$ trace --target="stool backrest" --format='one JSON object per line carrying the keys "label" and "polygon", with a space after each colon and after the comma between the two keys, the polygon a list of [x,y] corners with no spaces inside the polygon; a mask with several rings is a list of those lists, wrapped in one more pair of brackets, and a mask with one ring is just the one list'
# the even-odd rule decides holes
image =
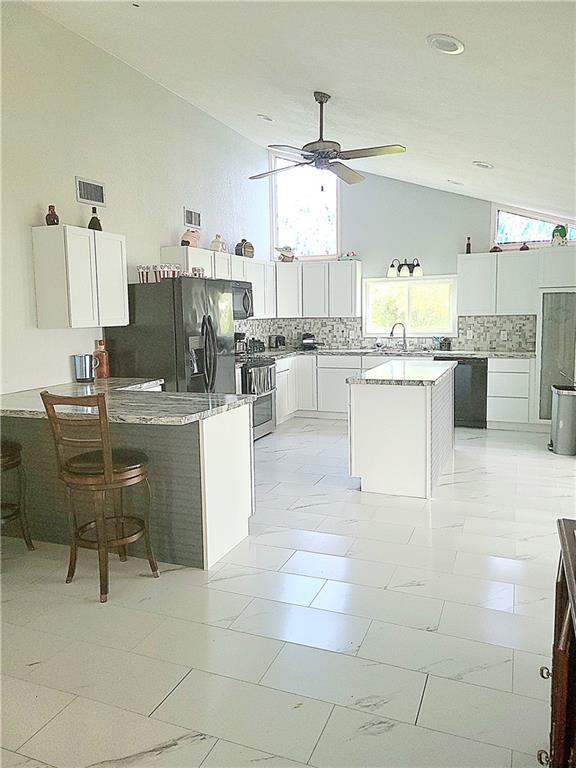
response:
{"label": "stool backrest", "polygon": [[[76,397],[52,395],[47,390],[40,393],[50,424],[55,444],[59,473],[66,473],[66,461],[71,456],[68,452],[73,450],[77,453],[79,449],[100,449],[102,454],[104,480],[107,484],[113,481],[113,475],[112,448],[106,402],[106,397],[105,393]],[[58,412],[57,407],[71,407],[87,408],[87,417],[78,417],[78,413]],[[90,409],[95,409],[94,415],[88,415]]]}

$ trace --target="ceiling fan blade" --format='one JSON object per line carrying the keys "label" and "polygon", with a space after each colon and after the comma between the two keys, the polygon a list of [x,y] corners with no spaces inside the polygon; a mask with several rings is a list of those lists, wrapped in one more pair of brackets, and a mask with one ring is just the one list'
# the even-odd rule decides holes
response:
{"label": "ceiling fan blade", "polygon": [[357,183],[363,181],[365,177],[355,171],[342,163],[336,161],[328,164],[326,169],[332,172],[345,182],[349,184]]}
{"label": "ceiling fan blade", "polygon": [[312,153],[304,151],[302,149],[288,145],[269,145],[267,149],[277,150],[289,154],[297,154],[306,157],[310,158],[313,156]]}
{"label": "ceiling fan blade", "polygon": [[396,145],[389,145],[357,149],[339,152],[338,157],[345,160],[393,154],[403,153],[407,150],[405,146],[394,144]]}
{"label": "ceiling fan blade", "polygon": [[296,163],[276,169],[275,169],[248,177],[252,180],[268,177],[272,175],[286,171],[302,166],[306,166],[311,165],[311,161]]}

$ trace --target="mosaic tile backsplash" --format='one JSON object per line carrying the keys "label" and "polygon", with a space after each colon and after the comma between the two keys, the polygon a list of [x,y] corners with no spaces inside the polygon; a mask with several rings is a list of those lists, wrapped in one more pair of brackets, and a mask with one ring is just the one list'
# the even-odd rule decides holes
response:
{"label": "mosaic tile backsplash", "polygon": [[[267,343],[269,335],[285,335],[288,347],[296,348],[300,346],[300,340],[303,332],[314,333],[318,342],[329,348],[372,348],[375,339],[362,337],[361,318],[277,318],[269,319],[238,321],[235,324],[236,331],[246,333],[248,337],[255,337]],[[457,350],[505,352],[534,352],[536,341],[536,315],[512,315],[508,316],[459,316],[458,338],[452,338],[452,349]],[[407,339],[409,348],[433,347],[432,337]],[[383,338],[386,346],[396,346],[400,341]]]}

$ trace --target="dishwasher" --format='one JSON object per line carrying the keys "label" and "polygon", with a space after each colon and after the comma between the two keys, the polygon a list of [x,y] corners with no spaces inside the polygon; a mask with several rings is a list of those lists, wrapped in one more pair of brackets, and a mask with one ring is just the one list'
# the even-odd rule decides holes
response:
{"label": "dishwasher", "polygon": [[454,426],[486,428],[487,406],[487,358],[452,355],[435,355],[434,360],[458,362],[457,366],[454,370]]}

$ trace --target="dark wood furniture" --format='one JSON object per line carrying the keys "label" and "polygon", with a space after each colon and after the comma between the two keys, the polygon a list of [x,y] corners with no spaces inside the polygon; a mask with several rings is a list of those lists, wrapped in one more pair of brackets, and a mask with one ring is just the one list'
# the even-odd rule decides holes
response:
{"label": "dark wood furniture", "polygon": [[26,479],[21,456],[22,450],[20,445],[14,441],[2,440],[0,446],[0,468],[2,474],[10,470],[16,470],[18,479],[17,496],[17,501],[1,501],[2,519],[2,525],[13,521],[19,524],[22,537],[29,551],[35,549],[29,531],[26,515]]}
{"label": "dark wood furniture", "polygon": [[[544,765],[550,765],[554,768],[576,768],[576,520],[568,519],[557,520],[561,551],[556,587],[554,639],[552,665],[550,753],[543,751],[538,753],[538,761]],[[549,671],[543,667],[540,674],[548,677]]]}
{"label": "dark wood furniture", "polygon": [[[109,549],[116,549],[123,561],[127,556],[126,546],[144,537],[148,560],[153,576],[159,577],[158,568],[151,546],[149,532],[149,515],[151,494],[147,471],[148,456],[143,452],[127,448],[112,448],[105,393],[78,397],[56,396],[44,391],[40,394],[51,426],[57,457],[59,478],[65,484],[68,494],[70,530],[70,558],[66,582],[71,583],[75,572],[79,547],[98,550],[100,583],[100,602],[106,602],[109,590],[108,559]],[[141,483],[147,492],[142,517],[124,514],[123,489]],[[78,522],[74,501],[74,493],[82,491],[91,493],[94,501],[94,518],[82,524]],[[58,411],[62,408],[86,409],[80,418],[77,412]],[[110,500],[113,508],[110,513],[106,505]],[[77,452],[89,448],[94,450]]]}

